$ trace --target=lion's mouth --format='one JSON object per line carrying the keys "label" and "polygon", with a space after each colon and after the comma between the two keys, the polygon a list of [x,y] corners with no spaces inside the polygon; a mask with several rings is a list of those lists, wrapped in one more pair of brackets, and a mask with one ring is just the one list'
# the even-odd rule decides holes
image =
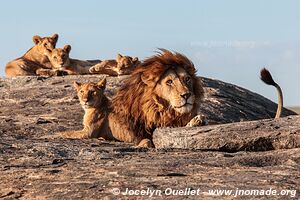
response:
{"label": "lion's mouth", "polygon": [[173,107],[177,109],[182,108],[188,106],[192,106],[192,104],[188,103],[183,104],[185,105],[179,106],[175,106]]}

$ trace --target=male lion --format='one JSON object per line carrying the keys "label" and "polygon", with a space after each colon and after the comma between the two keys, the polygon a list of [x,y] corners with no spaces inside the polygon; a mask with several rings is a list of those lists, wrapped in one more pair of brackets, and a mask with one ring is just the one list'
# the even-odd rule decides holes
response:
{"label": "male lion", "polygon": [[[155,129],[159,127],[166,127],[191,126],[196,125],[201,122],[201,116],[197,114],[199,104],[203,96],[204,92],[203,88],[196,76],[196,70],[193,64],[188,58],[181,54],[177,53],[173,53],[162,48],[160,53],[145,60],[132,72],[130,77],[126,80],[124,85],[117,93],[112,102],[113,109],[110,115],[111,130],[114,136],[119,140],[129,142],[134,142],[137,144],[145,143],[145,146],[153,146],[152,141],[152,134]],[[192,124],[187,124],[191,121]]]}
{"label": "male lion", "polygon": [[97,64],[89,69],[90,73],[95,74],[106,74],[112,76],[125,75],[129,75],[136,67],[140,62],[137,57],[131,58],[133,57],[128,56],[124,56],[120,54],[118,54],[116,60],[107,60],[100,62],[102,63]]}
{"label": "male lion", "polygon": [[21,57],[9,62],[6,66],[5,68],[5,72],[7,77],[22,76],[28,76],[37,75],[37,70],[41,68],[51,68],[51,65],[46,55],[47,50],[51,50],[54,49],[58,39],[58,34],[55,34],[50,37],[47,37],[33,36],[33,41],[35,45],[30,49]]}
{"label": "male lion", "polygon": [[39,70],[39,74],[49,76],[64,74],[75,75],[85,74],[89,74],[89,68],[94,65],[101,62],[101,60],[79,60],[70,58],[69,53],[70,55],[71,47],[70,45],[66,45],[62,48],[57,48],[52,50],[48,50],[47,49],[46,54],[52,65],[52,69],[47,69]]}

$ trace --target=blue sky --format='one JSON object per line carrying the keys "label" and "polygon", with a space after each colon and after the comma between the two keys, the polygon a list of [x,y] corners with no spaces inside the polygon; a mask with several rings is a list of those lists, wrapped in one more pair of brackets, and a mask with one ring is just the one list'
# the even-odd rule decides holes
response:
{"label": "blue sky", "polygon": [[273,74],[274,79],[281,85],[284,92],[285,106],[300,105],[299,81],[300,77],[300,28],[299,24],[300,14],[300,1],[294,0],[253,0],[249,1],[231,0],[222,1],[218,0],[189,0],[185,1],[173,0],[156,0],[146,1],[136,0],[118,1],[114,0],[108,1],[91,0],[83,1],[43,1],[31,0],[23,1],[10,0],[1,3],[0,22],[1,27],[0,48],[0,75],[4,76],[4,66],[9,61],[24,54],[33,45],[31,37],[36,34],[43,36],[58,33],[60,37],[57,46],[61,47],[66,44],[72,45],[71,57],[81,59],[107,59],[114,58],[119,53],[140,57],[141,59],[153,55],[155,50],[160,47],[180,52],[188,56],[194,63],[198,70],[199,75],[222,80],[236,84],[265,96],[274,101],[277,100],[275,89],[260,82],[259,77],[259,70],[265,65]]}

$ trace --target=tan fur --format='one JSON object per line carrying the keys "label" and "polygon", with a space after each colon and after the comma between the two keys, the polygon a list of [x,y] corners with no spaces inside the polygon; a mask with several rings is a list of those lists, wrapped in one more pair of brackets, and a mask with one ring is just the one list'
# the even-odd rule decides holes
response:
{"label": "tan fur", "polygon": [[118,54],[116,60],[106,60],[90,68],[90,73],[95,74],[106,74],[111,76],[124,75],[129,75],[136,67],[140,62],[137,57],[133,58],[129,56],[124,56],[120,54]]}
{"label": "tan fur", "polygon": [[47,37],[33,36],[33,40],[35,44],[32,48],[27,51],[23,56],[7,63],[6,67],[5,68],[5,72],[7,77],[22,76],[26,76],[39,75],[35,72],[39,69],[44,68],[51,68],[51,65],[46,55],[47,50],[51,50],[54,49],[58,39],[58,35],[54,34],[53,36],[49,37]]}
{"label": "tan fur", "polygon": [[83,124],[84,128],[79,131],[70,131],[59,133],[59,135],[68,138],[96,138],[101,137],[107,140],[114,140],[108,127],[108,114],[110,110],[110,102],[104,94],[104,92],[106,85],[106,80],[105,78],[96,83],[91,83],[91,82],[83,84],[74,82],[74,86],[77,91],[77,93],[80,103],[83,108],[85,112],[83,120]]}
{"label": "tan fur", "polygon": [[144,61],[139,66],[126,81],[124,85],[118,92],[112,101],[113,110],[109,116],[110,118],[111,130],[113,134],[117,139],[122,141],[140,143],[145,139],[152,140],[152,134],[155,129],[159,127],[178,126],[185,126],[196,116],[199,105],[204,93],[203,89],[196,76],[196,71],[191,61],[181,54],[172,52],[162,49],[161,53],[155,56],[149,58]]}
{"label": "tan fur", "polygon": [[[123,135],[113,135],[111,127],[116,125],[115,122],[119,120],[115,118],[114,119],[115,115],[111,115],[111,101],[104,95],[104,91],[106,84],[106,80],[105,78],[96,83],[90,82],[83,84],[74,81],[74,86],[77,92],[80,103],[83,108],[85,112],[83,119],[83,124],[84,128],[79,131],[69,131],[58,133],[56,136],[67,138],[96,138],[100,137],[107,140],[111,140],[128,141],[127,135],[125,140]],[[141,142],[140,147],[145,147],[152,143],[146,139]],[[129,141],[133,140],[133,138],[130,140]]]}
{"label": "tan fur", "polygon": [[98,60],[90,60],[88,61],[73,59],[69,56],[71,50],[71,46],[70,45],[66,45],[62,48],[57,48],[52,50],[48,50],[47,52],[47,56],[50,61],[52,65],[52,69],[50,70],[43,70],[43,75],[49,75],[49,76],[53,75],[57,75],[61,73],[67,75],[65,74],[74,75],[85,74],[89,74],[89,68],[97,63],[99,63],[102,61]]}

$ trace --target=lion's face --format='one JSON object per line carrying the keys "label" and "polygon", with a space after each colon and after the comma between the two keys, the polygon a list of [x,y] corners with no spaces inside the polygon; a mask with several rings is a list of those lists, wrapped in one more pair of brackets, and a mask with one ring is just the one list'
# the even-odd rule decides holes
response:
{"label": "lion's face", "polygon": [[193,89],[193,82],[191,77],[183,68],[179,67],[175,69],[170,69],[166,71],[166,72],[161,78],[158,82],[154,89],[154,93],[160,98],[167,102],[168,106],[173,109],[177,112],[181,114],[185,114],[191,112],[192,109],[195,102],[195,95]]}
{"label": "lion's face", "polygon": [[55,34],[50,37],[41,37],[37,35],[35,36],[33,36],[33,41],[35,44],[39,52],[41,52],[41,54],[46,55],[48,50],[53,50],[55,48],[58,38],[58,34]]}
{"label": "lion's face", "polygon": [[100,105],[102,101],[103,95],[104,97],[104,92],[106,85],[106,80],[105,78],[96,83],[83,83],[74,82],[74,86],[77,91],[77,95],[79,99],[81,106],[85,109],[94,108]]}
{"label": "lion's face", "polygon": [[51,63],[54,69],[60,70],[64,70],[64,66],[65,68],[69,63],[69,55],[71,48],[71,46],[69,45],[65,45],[64,48],[58,48],[51,50],[47,50],[47,56]]}
{"label": "lion's face", "polygon": [[118,54],[117,57],[116,62],[117,60],[117,66],[116,71],[119,75],[130,74],[134,69],[140,62],[137,57],[133,58],[129,56],[123,56],[120,54]]}

